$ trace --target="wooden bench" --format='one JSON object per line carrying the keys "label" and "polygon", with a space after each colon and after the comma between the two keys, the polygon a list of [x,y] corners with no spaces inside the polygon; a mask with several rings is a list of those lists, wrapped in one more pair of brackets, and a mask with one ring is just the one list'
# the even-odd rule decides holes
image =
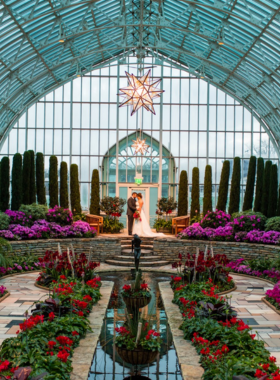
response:
{"label": "wooden bench", "polygon": [[190,225],[190,216],[186,215],[187,216],[183,216],[172,218],[172,233],[174,233],[176,235]]}
{"label": "wooden bench", "polygon": [[89,214],[86,215],[86,220],[88,224],[89,222],[90,227],[94,227],[97,231],[97,235],[99,235],[101,231],[102,233],[103,231],[103,218],[104,217],[95,215]]}

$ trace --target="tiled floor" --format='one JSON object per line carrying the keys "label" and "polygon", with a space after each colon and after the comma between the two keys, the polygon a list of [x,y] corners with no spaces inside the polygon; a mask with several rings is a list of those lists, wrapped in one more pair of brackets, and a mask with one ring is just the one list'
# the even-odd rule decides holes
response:
{"label": "tiled floor", "polygon": [[[238,311],[238,317],[242,318],[249,326],[253,328],[253,333],[257,334],[256,338],[261,339],[265,342],[267,348],[277,359],[278,364],[280,365],[280,316],[261,301],[267,289],[272,288],[272,285],[260,280],[244,277],[237,275],[233,275],[237,287],[236,291],[229,294],[231,305]],[[6,286],[11,295],[0,304],[0,343],[5,339],[16,335],[19,325],[24,318],[25,311],[32,309],[32,304],[36,301],[41,300],[48,296],[47,292],[34,286],[34,282],[39,273],[20,275],[0,280],[0,285]],[[102,263],[101,269],[110,269],[111,266]],[[171,269],[169,265],[161,268],[157,268],[157,272],[165,269]]]}

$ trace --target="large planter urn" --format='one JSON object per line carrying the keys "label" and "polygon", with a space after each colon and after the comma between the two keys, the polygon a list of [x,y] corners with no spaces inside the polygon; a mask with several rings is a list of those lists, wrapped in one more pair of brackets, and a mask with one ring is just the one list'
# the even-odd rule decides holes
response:
{"label": "large planter urn", "polygon": [[123,299],[128,309],[139,309],[144,307],[150,303],[152,297],[141,297],[131,296],[127,297],[123,296]]}
{"label": "large planter urn", "polygon": [[116,349],[119,355],[124,362],[134,365],[146,365],[151,363],[155,361],[158,353],[158,351],[154,351],[146,350],[139,346],[133,350],[129,350],[125,347],[120,347],[116,346]]}

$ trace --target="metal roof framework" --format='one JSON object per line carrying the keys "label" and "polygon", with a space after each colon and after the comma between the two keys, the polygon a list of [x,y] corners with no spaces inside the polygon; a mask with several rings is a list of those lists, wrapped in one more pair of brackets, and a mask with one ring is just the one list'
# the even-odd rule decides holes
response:
{"label": "metal roof framework", "polygon": [[280,5],[278,0],[88,0],[0,0],[0,136],[2,144],[16,121],[25,110],[45,94],[64,84],[79,73],[86,73],[96,68],[105,66],[108,62],[134,54],[141,63],[146,55],[155,57],[157,64],[169,63],[176,67],[184,68],[192,74],[201,77],[235,98],[242,104],[251,109],[262,122],[272,137],[279,150],[280,135]]}

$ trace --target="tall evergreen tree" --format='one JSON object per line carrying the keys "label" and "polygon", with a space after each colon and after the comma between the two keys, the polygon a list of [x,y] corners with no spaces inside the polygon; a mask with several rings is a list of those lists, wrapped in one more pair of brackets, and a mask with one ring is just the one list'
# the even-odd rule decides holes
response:
{"label": "tall evergreen tree", "polygon": [[278,179],[278,174],[277,165],[275,164],[271,166],[271,170],[270,179],[269,189],[268,208],[267,214],[268,218],[270,218],[276,216],[277,210],[277,199]]}
{"label": "tall evergreen tree", "polygon": [[230,171],[230,161],[226,160],[223,163],[219,187],[217,207],[217,211],[218,210],[226,211],[226,209],[228,194],[229,179]]}
{"label": "tall evergreen tree", "polygon": [[45,181],[44,161],[44,157],[42,153],[38,152],[36,155],[36,182],[37,196],[37,200],[38,204],[46,205],[46,200]]}
{"label": "tall evergreen tree", "polygon": [[204,185],[204,189],[203,208],[203,215],[207,215],[205,214],[209,211],[212,211],[212,169],[211,165],[206,165],[205,170]]}
{"label": "tall evergreen tree", "polygon": [[30,180],[30,204],[35,203],[36,203],[36,191],[35,172],[35,157],[34,152],[33,150],[29,150],[30,154],[30,177],[29,182]]}
{"label": "tall evergreen tree", "polygon": [[243,206],[243,211],[251,210],[253,206],[253,202],[254,190],[255,183],[256,163],[256,158],[255,156],[251,156],[250,158],[248,171],[246,187]]}
{"label": "tall evergreen tree", "polygon": [[256,188],[256,192],[254,206],[254,211],[257,212],[261,212],[262,192],[263,186],[264,166],[264,159],[260,157],[257,161],[257,173]]}
{"label": "tall evergreen tree", "polygon": [[12,176],[12,188],[11,209],[13,210],[18,210],[22,203],[22,156],[20,153],[16,153],[13,157]]}
{"label": "tall evergreen tree", "polygon": [[99,177],[99,173],[97,169],[94,169],[92,172],[91,187],[91,191],[90,210],[90,214],[97,215],[101,214],[100,213],[100,192]]}
{"label": "tall evergreen tree", "polygon": [[78,168],[79,167],[75,164],[71,164],[70,169],[70,197],[72,213],[75,214],[80,214],[81,212],[80,190],[79,187]]}
{"label": "tall evergreen tree", "polygon": [[262,196],[261,207],[261,213],[265,215],[266,217],[268,214],[268,209],[269,193],[270,177],[271,171],[272,161],[266,161],[265,166],[263,178]]}
{"label": "tall evergreen tree", "polygon": [[67,164],[66,162],[62,161],[60,165],[60,206],[64,208],[69,208],[69,202],[68,187],[68,183],[67,179],[68,175]]}
{"label": "tall evergreen tree", "polygon": [[49,175],[49,206],[52,208],[57,205],[59,204],[58,201],[58,161],[56,156],[52,155],[51,157],[50,155]]}
{"label": "tall evergreen tree", "polygon": [[9,205],[10,195],[9,191],[10,183],[10,171],[9,158],[7,157],[3,157],[1,161],[1,208],[3,212],[9,209]]}
{"label": "tall evergreen tree", "polygon": [[182,170],[180,176],[179,188],[178,201],[178,216],[183,216],[188,215],[188,181],[187,172],[184,170]]}
{"label": "tall evergreen tree", "polygon": [[195,217],[200,215],[200,209],[199,194],[200,196],[199,187],[199,169],[198,167],[194,167],[192,173],[192,182],[191,201],[191,218]]}
{"label": "tall evergreen tree", "polygon": [[234,213],[239,211],[240,199],[240,185],[241,171],[240,160],[239,156],[234,158],[233,171],[231,185],[230,195],[230,199],[228,212],[232,215]]}
{"label": "tall evergreen tree", "polygon": [[31,162],[31,158],[30,151],[25,151],[23,155],[23,161],[22,180],[22,203],[26,205],[30,204],[30,182]]}

